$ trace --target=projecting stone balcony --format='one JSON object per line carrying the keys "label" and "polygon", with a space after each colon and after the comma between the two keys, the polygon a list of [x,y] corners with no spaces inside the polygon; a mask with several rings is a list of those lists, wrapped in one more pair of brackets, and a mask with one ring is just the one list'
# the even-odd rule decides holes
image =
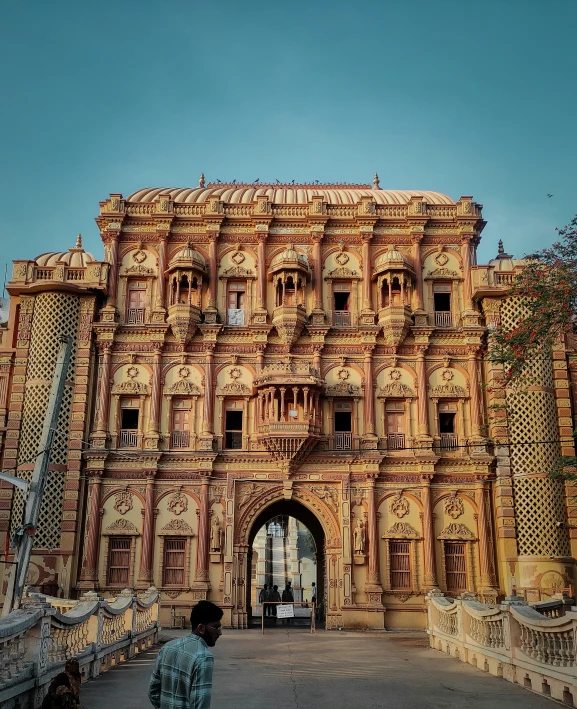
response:
{"label": "projecting stone balcony", "polygon": [[383,334],[385,341],[388,345],[397,346],[402,343],[407,334],[412,323],[412,311],[410,307],[406,305],[392,305],[381,308],[378,312],[378,325],[383,328]]}
{"label": "projecting stone balcony", "polygon": [[176,303],[169,306],[167,321],[171,326],[174,335],[180,343],[186,343],[191,339],[195,332],[198,324],[201,320],[201,311],[198,306],[186,303]]}
{"label": "projecting stone balcony", "polygon": [[299,304],[295,306],[283,305],[279,306],[274,309],[272,323],[284,345],[289,347],[297,341],[304,327],[307,322],[307,318],[304,306]]}

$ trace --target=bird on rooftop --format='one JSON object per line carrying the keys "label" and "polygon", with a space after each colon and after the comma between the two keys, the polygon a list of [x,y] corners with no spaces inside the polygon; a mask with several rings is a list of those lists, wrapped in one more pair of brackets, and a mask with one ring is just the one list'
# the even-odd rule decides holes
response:
{"label": "bird on rooftop", "polygon": [[315,180],[315,184],[319,185],[317,184],[319,184],[319,180]]}
{"label": "bird on rooftop", "polygon": [[547,197],[550,198],[554,195],[553,194],[549,194],[551,193],[547,194]]}
{"label": "bird on rooftop", "polygon": [[295,180],[293,179],[291,183],[292,184],[294,185],[295,184]]}
{"label": "bird on rooftop", "polygon": [[258,178],[254,180],[254,182],[255,184],[259,182],[261,180]]}
{"label": "bird on rooftop", "polygon": [[216,181],[217,184],[221,184],[221,180],[217,178]]}
{"label": "bird on rooftop", "polygon": [[234,184],[232,185],[236,184],[236,179],[234,179],[231,184]]}
{"label": "bird on rooftop", "polygon": [[281,184],[279,180],[277,178],[276,180],[276,184]]}

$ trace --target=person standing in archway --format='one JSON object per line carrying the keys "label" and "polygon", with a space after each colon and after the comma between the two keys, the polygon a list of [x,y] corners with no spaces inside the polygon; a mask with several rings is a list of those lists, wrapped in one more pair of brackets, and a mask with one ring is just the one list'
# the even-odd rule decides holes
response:
{"label": "person standing in archway", "polygon": [[[291,585],[291,581],[287,581],[285,588],[282,594],[282,599],[281,599],[283,603],[290,604],[290,602],[294,602],[294,594]],[[292,618],[287,618],[286,621],[287,624],[292,624],[293,620]],[[282,623],[285,624],[285,619],[283,619]]]}
{"label": "person standing in archway", "polygon": [[[270,594],[270,601],[274,603],[281,602],[281,596],[278,590],[278,586],[274,585],[271,593]],[[275,624],[277,619],[277,605],[271,605],[270,608],[272,608],[272,614],[274,618]]]}

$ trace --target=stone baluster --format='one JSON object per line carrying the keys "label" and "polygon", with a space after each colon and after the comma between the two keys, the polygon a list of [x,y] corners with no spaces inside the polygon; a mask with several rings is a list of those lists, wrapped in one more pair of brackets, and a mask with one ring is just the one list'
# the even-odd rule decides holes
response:
{"label": "stone baluster", "polygon": [[146,486],[145,497],[144,518],[142,540],[141,562],[138,577],[139,584],[142,584],[145,588],[153,582],[153,560],[154,538],[154,532],[156,512],[155,507],[155,470],[148,470],[146,473]]}
{"label": "stone baluster", "polygon": [[437,588],[435,546],[432,504],[430,481],[430,476],[422,476],[421,480],[423,484],[422,492],[423,494],[423,525],[424,547],[424,587],[427,589]]}
{"label": "stone baluster", "polygon": [[208,559],[209,537],[209,519],[210,515],[209,504],[209,480],[205,478],[201,484],[198,534],[197,555],[195,578],[196,581],[208,581]]}

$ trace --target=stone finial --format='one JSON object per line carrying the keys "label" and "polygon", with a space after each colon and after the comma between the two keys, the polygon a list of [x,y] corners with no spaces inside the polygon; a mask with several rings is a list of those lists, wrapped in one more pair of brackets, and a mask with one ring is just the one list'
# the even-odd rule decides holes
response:
{"label": "stone finial", "polygon": [[380,189],[380,183],[378,173],[375,173],[373,180],[374,189]]}
{"label": "stone finial", "polygon": [[204,188],[205,186],[205,178],[204,173],[201,173],[199,180],[199,187]]}
{"label": "stone finial", "polygon": [[498,254],[501,255],[505,253],[503,242],[501,239],[500,239],[498,243]]}
{"label": "stone finial", "polygon": [[76,242],[75,248],[80,249],[82,249],[83,248],[82,243],[82,235],[80,234],[78,234]]}

